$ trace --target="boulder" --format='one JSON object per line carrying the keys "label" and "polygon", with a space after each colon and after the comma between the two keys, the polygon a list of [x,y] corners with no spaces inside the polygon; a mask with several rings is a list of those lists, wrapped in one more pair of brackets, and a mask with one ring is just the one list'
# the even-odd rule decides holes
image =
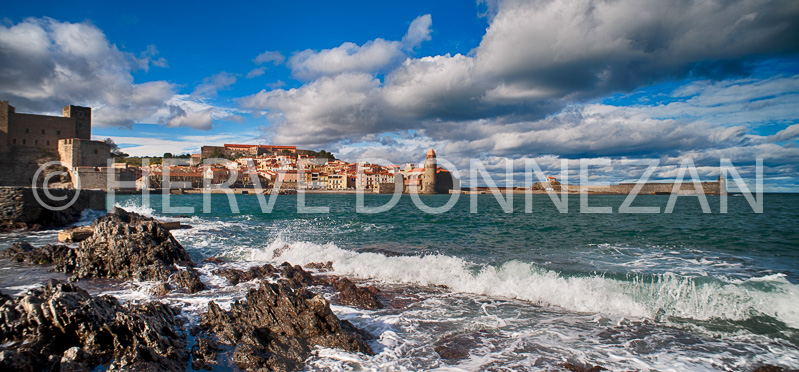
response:
{"label": "boulder", "polygon": [[336,280],[332,280],[332,286],[338,293],[338,300],[343,304],[358,307],[364,309],[375,310],[383,308],[383,305],[376,295],[380,291],[375,287],[371,286],[366,288],[359,287],[346,278],[341,278]]}
{"label": "boulder", "polygon": [[58,270],[73,274],[76,279],[85,278],[116,278],[123,279],[136,278],[140,280],[163,280],[163,270],[174,272],[176,264],[183,266],[194,266],[186,250],[180,245],[163,225],[154,219],[127,212],[122,209],[117,208],[108,214],[95,220],[92,225],[93,233],[91,237],[81,242],[78,248],[70,251],[64,262],[57,265]]}
{"label": "boulder", "polygon": [[226,278],[231,285],[236,285],[240,283],[268,277],[275,275],[278,271],[275,267],[269,264],[264,264],[266,265],[252,267],[247,270],[242,270],[230,268],[224,268],[214,271],[215,274]]}
{"label": "boulder", "polygon": [[185,270],[180,270],[175,276],[175,281],[178,287],[185,289],[189,293],[195,293],[206,289],[206,287],[200,279],[199,275],[196,270],[188,266]]}
{"label": "boulder", "polygon": [[186,339],[175,331],[183,327],[176,310],[161,303],[130,304],[122,305],[112,296],[92,297],[89,293],[73,284],[52,280],[43,287],[32,290],[12,301],[6,301],[0,308],[0,341],[4,346],[0,356],[0,370],[31,371],[54,370],[69,371],[90,370],[101,364],[110,364],[109,369],[126,370],[155,370],[178,371],[185,370]]}
{"label": "boulder", "polygon": [[328,348],[337,348],[352,352],[359,352],[372,355],[372,351],[359,335],[347,330],[351,325],[345,326],[332,312],[328,302],[323,296],[314,294],[302,288],[295,289],[284,283],[274,284],[262,281],[258,289],[253,289],[248,292],[245,302],[237,301],[232,304],[230,311],[223,311],[213,300],[209,303],[207,312],[202,315],[201,326],[205,332],[214,336],[223,344],[236,346],[232,359],[241,369],[250,370],[279,371],[290,371],[302,369],[303,361],[309,357],[313,346],[317,345]]}
{"label": "boulder", "polygon": [[79,227],[74,227],[63,230],[58,233],[58,241],[64,243],[73,243],[80,242],[92,236],[93,230],[91,226],[77,226]]}
{"label": "boulder", "polygon": [[211,370],[214,366],[218,365],[218,361],[217,361],[220,350],[218,343],[213,339],[206,337],[197,337],[197,344],[193,347],[191,352],[192,356],[192,368],[196,370],[203,369]]}

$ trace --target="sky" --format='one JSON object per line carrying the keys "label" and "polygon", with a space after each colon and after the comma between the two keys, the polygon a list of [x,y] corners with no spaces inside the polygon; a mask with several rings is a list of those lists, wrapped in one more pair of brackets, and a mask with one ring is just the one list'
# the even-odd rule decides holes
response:
{"label": "sky", "polygon": [[[792,0],[685,1],[635,0],[522,1],[518,0],[441,1],[307,1],[242,3],[141,1],[129,6],[106,1],[5,3],[0,18],[0,100],[7,100],[20,112],[58,114],[63,106],[71,104],[93,107],[93,138],[111,138],[130,155],[159,156],[165,153],[197,153],[200,146],[239,143],[294,145],[306,149],[331,151],[345,161],[372,159],[398,164],[420,161],[431,146],[456,169],[468,171],[471,160],[480,160],[491,174],[501,178],[510,159],[516,182],[524,178],[524,160],[534,159],[547,173],[577,178],[580,159],[611,160],[611,165],[593,165],[589,183],[636,181],[646,167],[624,165],[625,160],[658,159],[653,179],[674,179],[681,165],[694,164],[702,180],[717,178],[721,159],[729,159],[746,181],[754,182],[756,159],[763,158],[765,191],[799,191],[799,2]],[[560,174],[563,160],[569,169]]]}

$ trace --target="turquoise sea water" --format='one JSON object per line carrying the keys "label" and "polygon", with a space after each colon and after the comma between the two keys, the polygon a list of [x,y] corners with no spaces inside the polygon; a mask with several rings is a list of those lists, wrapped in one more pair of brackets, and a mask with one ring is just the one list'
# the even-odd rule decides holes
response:
{"label": "turquoise sea water", "polygon": [[[306,194],[306,206],[329,207],[329,213],[297,213],[297,196],[278,196],[271,213],[263,213],[256,195],[236,195],[237,213],[232,212],[227,195],[211,195],[211,213],[203,213],[203,195],[172,195],[169,200],[172,207],[194,207],[195,211],[165,211],[162,196],[153,194],[145,206],[140,195],[118,196],[116,203],[126,209],[191,225],[191,229],[173,232],[198,262],[207,257],[222,256],[239,266],[288,261],[294,264],[332,261],[335,273],[376,283],[386,291],[411,300],[405,308],[363,311],[337,306],[333,309],[377,337],[372,343],[379,353],[376,357],[354,356],[332,350],[321,350],[309,362],[313,369],[346,370],[356,367],[366,369],[423,370],[455,368],[461,370],[550,370],[566,362],[601,364],[612,370],[750,370],[765,363],[799,368],[799,195],[766,194],[762,213],[755,213],[744,197],[730,195],[727,214],[719,213],[719,196],[707,196],[711,213],[704,213],[696,197],[679,197],[672,213],[664,213],[670,196],[639,196],[633,206],[659,206],[662,213],[640,214],[617,213],[626,196],[593,194],[587,198],[591,207],[612,207],[613,214],[582,214],[580,196],[569,195],[568,213],[561,213],[547,195],[533,195],[531,210],[526,207],[525,195],[514,195],[512,213],[507,213],[492,195],[476,195],[476,213],[472,213],[471,195],[462,195],[449,211],[437,214],[424,213],[408,195],[387,212],[372,214],[356,213],[355,195]],[[202,311],[209,298],[225,303],[242,295],[245,288],[229,288],[205,266],[202,270],[213,291],[201,295],[169,299],[191,314]],[[447,334],[480,331],[481,342],[464,361],[441,360],[431,344]],[[22,238],[42,242],[52,239],[51,233],[0,237],[0,248]],[[135,285],[113,293],[133,301],[146,297],[143,287]],[[391,195],[365,195],[366,206],[383,205],[391,199]],[[430,206],[444,206],[450,195],[420,196]]]}

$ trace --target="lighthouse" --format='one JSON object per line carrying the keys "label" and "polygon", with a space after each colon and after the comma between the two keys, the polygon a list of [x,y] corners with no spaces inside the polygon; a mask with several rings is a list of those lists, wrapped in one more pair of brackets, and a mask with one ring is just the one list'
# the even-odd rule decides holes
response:
{"label": "lighthouse", "polygon": [[436,194],[436,184],[437,164],[436,155],[435,151],[431,148],[426,155],[424,172],[422,182],[422,190],[421,190],[423,194]]}

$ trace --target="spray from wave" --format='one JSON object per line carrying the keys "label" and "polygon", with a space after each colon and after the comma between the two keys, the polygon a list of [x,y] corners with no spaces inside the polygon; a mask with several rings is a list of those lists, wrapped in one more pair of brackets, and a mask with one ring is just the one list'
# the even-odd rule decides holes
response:
{"label": "spray from wave", "polygon": [[689,278],[670,273],[664,274],[631,274],[621,278],[603,275],[566,276],[530,263],[518,261],[509,261],[497,266],[474,264],[460,258],[443,255],[389,257],[378,253],[360,253],[343,249],[331,243],[323,245],[305,242],[288,242],[277,239],[261,250],[253,250],[246,259],[257,261],[288,261],[294,264],[331,261],[336,274],[375,279],[387,282],[421,285],[442,285],[458,292],[513,298],[544,305],[552,305],[579,312],[594,312],[644,318],[673,317],[703,321],[715,319],[742,321],[761,316],[773,318],[795,329],[799,328],[799,310],[795,305],[799,300],[799,286],[789,283],[782,274],[746,280],[727,280],[711,277]]}

